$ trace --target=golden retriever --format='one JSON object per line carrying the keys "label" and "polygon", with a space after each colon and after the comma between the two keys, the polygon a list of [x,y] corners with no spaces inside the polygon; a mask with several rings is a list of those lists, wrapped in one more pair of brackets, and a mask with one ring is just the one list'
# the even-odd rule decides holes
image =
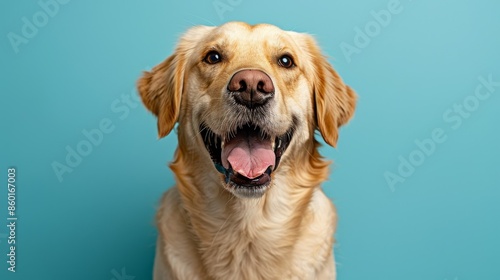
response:
{"label": "golden retriever", "polygon": [[176,186],[164,193],[157,215],[157,226],[159,230],[154,267],[154,279],[335,279],[336,275],[333,252],[334,233],[336,225],[336,213],[333,205],[320,188],[320,184],[327,179],[329,162],[321,157],[314,134],[317,128],[326,143],[335,147],[338,137],[338,129],[350,119],[355,109],[356,95],[341,79],[321,53],[312,35],[282,30],[275,26],[266,24],[251,25],[239,22],[230,22],[218,27],[198,26],[189,29],[181,38],[173,54],[139,79],[138,90],[145,106],[157,117],[159,137],[167,136],[177,122],[178,146],[174,159],[170,166],[176,177]]}

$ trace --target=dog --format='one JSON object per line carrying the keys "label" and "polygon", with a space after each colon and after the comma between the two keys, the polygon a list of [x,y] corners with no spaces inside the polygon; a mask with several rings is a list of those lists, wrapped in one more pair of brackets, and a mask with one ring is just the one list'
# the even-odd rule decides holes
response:
{"label": "dog", "polygon": [[251,25],[240,22],[230,22],[217,27],[199,26],[190,28],[180,39],[173,54],[150,71],[145,71],[138,81],[138,91],[146,108],[156,116],[159,138],[168,135],[177,123],[178,147],[170,167],[176,177],[176,186],[168,190],[162,197],[156,219],[159,235],[157,241],[153,275],[156,279],[336,279],[336,274],[333,251],[334,235],[337,217],[334,206],[320,188],[320,184],[327,179],[329,163],[318,152],[319,143],[315,138],[316,129],[328,145],[336,146],[340,126],[346,123],[353,115],[357,98],[355,92],[345,84],[323,55],[312,35],[282,30],[270,24]]}

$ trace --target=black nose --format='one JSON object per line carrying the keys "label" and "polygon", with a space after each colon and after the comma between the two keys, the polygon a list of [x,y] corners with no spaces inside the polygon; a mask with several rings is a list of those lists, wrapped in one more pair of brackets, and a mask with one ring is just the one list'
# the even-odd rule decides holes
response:
{"label": "black nose", "polygon": [[272,81],[268,75],[262,71],[258,70],[242,70],[233,75],[227,87],[228,90],[237,103],[244,105],[249,108],[255,108],[266,104],[274,95],[275,88]]}

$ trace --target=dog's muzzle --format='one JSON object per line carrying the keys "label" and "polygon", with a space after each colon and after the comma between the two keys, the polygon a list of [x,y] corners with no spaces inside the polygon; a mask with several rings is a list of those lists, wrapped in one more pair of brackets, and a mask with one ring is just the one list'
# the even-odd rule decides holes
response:
{"label": "dog's muzzle", "polygon": [[228,120],[232,128],[220,135],[215,134],[206,123],[202,123],[199,128],[205,145],[217,170],[223,174],[226,187],[234,194],[241,197],[260,197],[270,184],[272,178],[271,174],[277,167],[292,138],[296,121],[294,117],[291,127],[282,135],[273,134],[266,125],[273,120],[269,118],[269,108],[275,95],[275,88],[271,78],[263,71],[256,69],[244,69],[237,72],[232,76],[227,85],[227,99],[234,110],[242,117],[238,120]]}

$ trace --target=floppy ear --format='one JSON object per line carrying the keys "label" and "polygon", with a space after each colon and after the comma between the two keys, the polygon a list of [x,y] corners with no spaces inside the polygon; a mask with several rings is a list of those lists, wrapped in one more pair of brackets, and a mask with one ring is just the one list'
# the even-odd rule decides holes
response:
{"label": "floppy ear", "polygon": [[317,45],[312,37],[307,34],[307,46],[311,57],[313,61],[313,83],[315,114],[317,127],[326,143],[335,148],[338,138],[338,130],[340,126],[348,122],[354,112],[357,97],[354,91],[344,83],[337,73],[321,53]]}
{"label": "floppy ear", "polygon": [[168,135],[178,120],[181,103],[186,64],[187,57],[206,32],[213,28],[205,26],[196,26],[187,31],[181,38],[173,55],[169,57],[150,71],[145,71],[137,83],[138,91],[146,108],[156,115],[158,120],[158,134],[160,138]]}
{"label": "floppy ear", "polygon": [[183,88],[183,80],[185,63],[185,59],[180,59],[178,54],[173,54],[164,61],[155,67],[150,71],[145,71],[142,77],[138,80],[137,87],[143,102],[147,109],[157,116],[158,135],[161,138],[169,134],[178,118]]}
{"label": "floppy ear", "polygon": [[355,92],[348,86],[344,84],[342,80],[325,58],[321,56],[316,63],[317,73],[314,84],[314,92],[316,120],[318,128],[326,143],[335,148],[338,138],[338,128],[342,125],[348,122],[353,115],[357,98]]}
{"label": "floppy ear", "polygon": [[160,138],[169,134],[178,118],[181,100],[184,69],[184,62],[179,60],[178,56],[174,54],[158,65],[153,68],[150,72],[145,71],[139,80],[137,85],[139,93],[146,108],[158,117],[158,133]]}

